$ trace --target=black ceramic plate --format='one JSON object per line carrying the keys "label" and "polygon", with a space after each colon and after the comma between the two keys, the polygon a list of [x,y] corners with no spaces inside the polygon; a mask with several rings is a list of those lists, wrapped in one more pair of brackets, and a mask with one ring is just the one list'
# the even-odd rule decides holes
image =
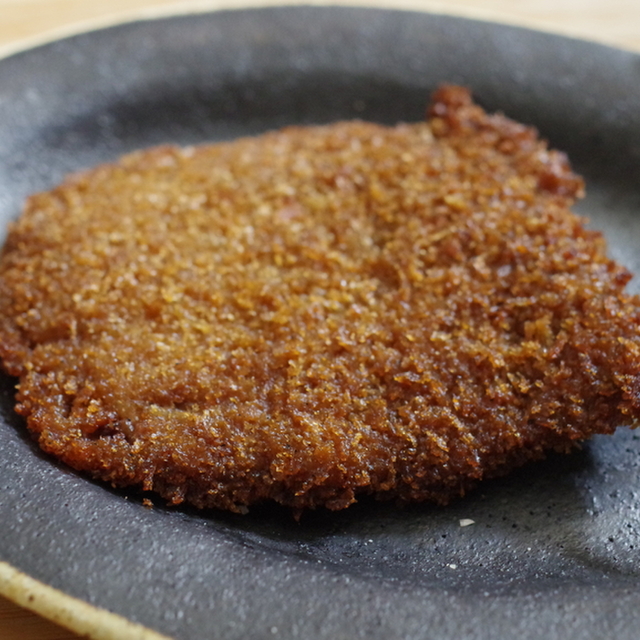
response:
{"label": "black ceramic plate", "polygon": [[[273,507],[258,508],[246,516],[142,506],[140,496],[110,491],[43,457],[26,437],[23,422],[12,414],[12,380],[2,379],[0,438],[0,558],[45,583],[179,639],[488,638],[637,638],[640,618],[640,440],[624,427],[613,437],[596,438],[572,456],[556,456],[484,486],[446,509],[424,505],[403,509],[366,500],[341,513],[310,512],[297,524],[287,511]],[[422,119],[428,94],[442,81],[469,84],[482,105],[536,125],[553,144],[567,150],[589,183],[589,194],[579,209],[607,234],[613,255],[640,273],[640,56],[595,45],[513,28],[441,16],[370,9],[296,7],[235,11],[128,24],[63,40],[0,61],[0,213],[3,225],[17,215],[26,194],[52,186],[68,172],[112,159],[134,148],[166,142],[192,143],[230,138],[293,123],[316,123],[357,116],[387,123]]]}

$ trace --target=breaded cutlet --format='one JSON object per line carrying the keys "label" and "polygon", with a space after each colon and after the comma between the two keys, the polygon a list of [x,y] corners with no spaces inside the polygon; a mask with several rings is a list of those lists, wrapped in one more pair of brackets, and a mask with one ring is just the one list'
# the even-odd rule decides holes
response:
{"label": "breaded cutlet", "polygon": [[434,94],[427,121],[390,127],[358,121],[285,129],[251,138],[190,148],[163,147],[145,150],[69,178],[57,188],[30,197],[20,218],[12,226],[0,260],[0,353],[6,372],[19,378],[17,408],[42,449],[76,469],[118,487],[135,486],[158,493],[169,502],[242,511],[253,503],[273,500],[298,510],[310,507],[345,508],[361,496],[444,503],[466,491],[483,478],[495,476],[551,450],[566,451],[589,436],[636,423],[640,409],[640,301],[624,292],[631,274],[606,256],[604,239],[569,209],[584,189],[562,153],[549,149],[533,129],[478,107],[464,88],[445,85]]}

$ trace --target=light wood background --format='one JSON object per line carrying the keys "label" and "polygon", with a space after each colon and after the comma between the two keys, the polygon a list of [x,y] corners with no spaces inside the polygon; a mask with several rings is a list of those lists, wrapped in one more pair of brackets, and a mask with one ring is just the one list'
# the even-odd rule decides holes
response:
{"label": "light wood background", "polygon": [[[521,25],[602,42],[640,52],[640,0],[396,0],[387,0],[387,5],[410,8],[417,8]],[[100,2],[85,0],[0,0],[0,52],[9,50],[102,22],[111,22],[138,15],[140,11],[147,12],[186,9],[193,6],[215,6],[216,0],[108,0]],[[80,637],[37,616],[0,597],[0,640],[76,640]],[[250,0],[217,0],[226,7],[256,4]],[[367,0],[351,0],[350,4],[367,5]],[[301,4],[315,3],[314,0],[300,0]]]}

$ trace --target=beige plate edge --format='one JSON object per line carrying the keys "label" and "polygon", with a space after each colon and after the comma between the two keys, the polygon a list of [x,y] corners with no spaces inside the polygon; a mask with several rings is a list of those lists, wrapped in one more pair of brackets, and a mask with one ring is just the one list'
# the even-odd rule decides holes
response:
{"label": "beige plate edge", "polygon": [[5,562],[0,561],[0,594],[14,603],[74,632],[92,640],[170,640],[167,637],[115,614],[68,595],[25,574]]}

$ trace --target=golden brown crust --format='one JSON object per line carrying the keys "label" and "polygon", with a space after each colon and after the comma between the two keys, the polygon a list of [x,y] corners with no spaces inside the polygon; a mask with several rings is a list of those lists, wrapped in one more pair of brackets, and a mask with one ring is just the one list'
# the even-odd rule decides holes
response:
{"label": "golden brown crust", "polygon": [[499,115],[486,115],[460,87],[443,87],[435,94],[428,122],[387,127],[362,122],[344,122],[322,127],[290,128],[254,138],[184,150],[168,147],[139,152],[71,178],[55,190],[30,197],[22,217],[12,226],[0,265],[0,354],[7,372],[20,377],[18,407],[43,449],[81,470],[119,486],[136,485],[155,490],[172,502],[240,510],[259,500],[270,499],[295,507],[346,508],[361,492],[407,500],[449,500],[482,477],[498,474],[551,448],[563,450],[594,433],[607,433],[639,416],[639,301],[623,293],[630,274],[605,257],[604,241],[568,209],[583,188],[562,154],[547,149],[533,130]]}

